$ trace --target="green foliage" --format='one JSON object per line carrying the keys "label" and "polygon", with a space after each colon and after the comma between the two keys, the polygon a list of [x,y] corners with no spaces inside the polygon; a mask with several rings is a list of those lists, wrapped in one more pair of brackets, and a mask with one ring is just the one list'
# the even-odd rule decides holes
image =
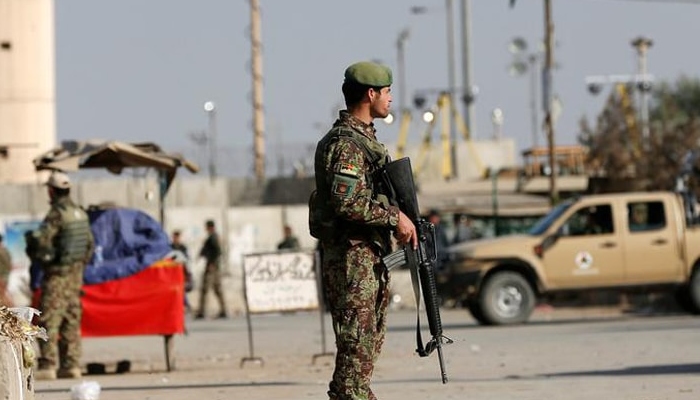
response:
{"label": "green foliage", "polygon": [[640,183],[637,188],[645,190],[672,190],[684,156],[690,150],[697,148],[700,143],[700,80],[692,78],[682,77],[674,84],[663,83],[653,90],[650,101],[650,138],[646,144],[641,135],[641,124],[636,115],[637,106],[633,98],[637,92],[628,87],[630,107],[626,109],[624,99],[614,90],[609,97],[603,110],[598,116],[594,128],[583,118],[580,124],[579,142],[589,147],[587,166],[594,175],[601,176],[614,180],[634,179]]}
{"label": "green foliage", "polygon": [[700,116],[700,80],[683,76],[673,85],[663,82],[654,90],[651,103],[650,111],[651,121],[672,121],[677,123],[681,123],[693,118]]}

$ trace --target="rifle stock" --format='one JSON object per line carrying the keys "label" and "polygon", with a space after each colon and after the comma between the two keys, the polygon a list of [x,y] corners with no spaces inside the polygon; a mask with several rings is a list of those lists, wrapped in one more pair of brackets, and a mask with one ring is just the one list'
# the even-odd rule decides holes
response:
{"label": "rifle stock", "polygon": [[[433,224],[421,218],[416,193],[410,162],[409,158],[403,158],[387,164],[384,169],[384,177],[392,197],[397,203],[401,211],[409,217],[416,227],[418,238],[418,246],[416,250],[411,245],[405,245],[399,250],[384,257],[384,261],[388,268],[404,265],[408,265],[412,279],[417,309],[417,326],[416,331],[417,353],[422,357],[426,357],[437,349],[442,382],[447,383],[447,377],[442,349],[442,344],[451,344],[452,340],[443,335],[435,277],[435,270],[437,255],[435,228]],[[420,309],[421,291],[423,296],[430,332],[432,337],[424,346],[420,330]]]}

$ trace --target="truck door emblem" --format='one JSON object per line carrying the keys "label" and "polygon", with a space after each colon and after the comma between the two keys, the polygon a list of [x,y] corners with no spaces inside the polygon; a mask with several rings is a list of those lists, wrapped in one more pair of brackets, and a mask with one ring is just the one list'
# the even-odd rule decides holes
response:
{"label": "truck door emblem", "polygon": [[581,269],[586,270],[590,268],[593,262],[593,258],[591,254],[585,251],[581,251],[576,254],[575,259],[575,263],[579,269]]}

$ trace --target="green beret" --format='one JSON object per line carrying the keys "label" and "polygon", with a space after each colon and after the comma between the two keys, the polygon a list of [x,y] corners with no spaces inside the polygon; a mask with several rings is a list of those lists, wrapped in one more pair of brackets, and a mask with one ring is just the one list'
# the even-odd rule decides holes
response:
{"label": "green beret", "polygon": [[392,85],[392,74],[391,69],[383,65],[372,62],[358,62],[351,65],[345,70],[345,82],[350,81],[372,87],[386,87]]}

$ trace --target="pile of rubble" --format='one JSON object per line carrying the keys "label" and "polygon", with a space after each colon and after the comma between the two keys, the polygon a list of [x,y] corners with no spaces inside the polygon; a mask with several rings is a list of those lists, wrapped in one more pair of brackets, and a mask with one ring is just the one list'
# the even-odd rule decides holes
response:
{"label": "pile of rubble", "polygon": [[47,339],[46,331],[32,323],[34,316],[40,314],[38,310],[26,307],[9,308],[0,305],[0,400],[18,399],[25,400],[33,399],[33,391],[31,373],[31,369],[36,360],[34,342],[36,338]]}

